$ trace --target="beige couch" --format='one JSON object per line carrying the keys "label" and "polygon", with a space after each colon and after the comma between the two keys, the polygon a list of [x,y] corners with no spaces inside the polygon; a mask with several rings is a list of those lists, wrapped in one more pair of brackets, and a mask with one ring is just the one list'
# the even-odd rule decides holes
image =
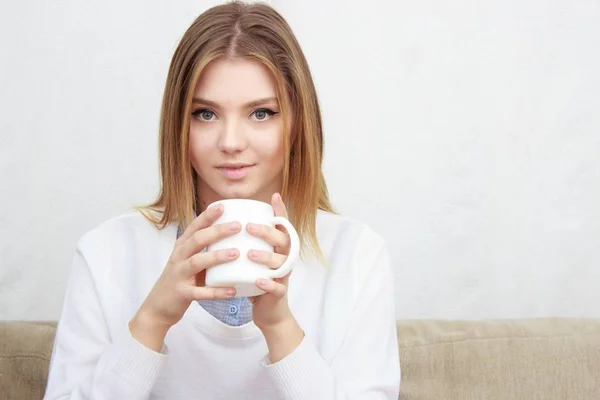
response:
{"label": "beige couch", "polygon": [[[600,320],[582,319],[533,319],[527,320],[461,322],[453,321],[398,321],[402,378],[401,399],[504,400],[540,400],[544,399],[569,400],[600,400]],[[53,323],[0,322],[0,400],[42,399],[44,390],[55,327]]]}

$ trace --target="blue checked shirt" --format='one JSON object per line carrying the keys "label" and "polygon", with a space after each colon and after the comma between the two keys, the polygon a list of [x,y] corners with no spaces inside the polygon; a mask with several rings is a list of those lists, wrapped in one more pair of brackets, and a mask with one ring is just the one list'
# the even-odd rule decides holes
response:
{"label": "blue checked shirt", "polygon": [[[211,315],[227,325],[234,326],[244,325],[252,320],[252,305],[246,297],[235,297],[237,298],[210,300],[199,300],[198,303]],[[177,233],[177,238],[179,238],[183,232],[180,226]]]}

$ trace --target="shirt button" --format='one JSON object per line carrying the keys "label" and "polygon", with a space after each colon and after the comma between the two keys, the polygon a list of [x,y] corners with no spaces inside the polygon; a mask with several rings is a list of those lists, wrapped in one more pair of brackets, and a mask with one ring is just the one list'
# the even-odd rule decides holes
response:
{"label": "shirt button", "polygon": [[230,315],[234,315],[237,314],[238,310],[238,307],[235,305],[230,305],[228,311]]}

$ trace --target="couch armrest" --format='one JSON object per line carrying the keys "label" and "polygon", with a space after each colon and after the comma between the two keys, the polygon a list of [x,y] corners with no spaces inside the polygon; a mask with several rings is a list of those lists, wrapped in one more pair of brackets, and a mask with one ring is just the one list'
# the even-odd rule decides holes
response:
{"label": "couch armrest", "polygon": [[19,322],[1,321],[0,326],[0,399],[42,399],[45,391],[51,354],[56,327],[56,322]]}

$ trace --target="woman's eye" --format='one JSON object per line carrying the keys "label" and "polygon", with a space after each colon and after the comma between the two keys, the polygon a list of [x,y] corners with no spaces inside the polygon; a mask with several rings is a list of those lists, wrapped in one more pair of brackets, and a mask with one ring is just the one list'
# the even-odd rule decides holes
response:
{"label": "woman's eye", "polygon": [[213,119],[214,116],[215,118],[215,114],[213,111],[206,109],[201,109],[193,112],[193,115],[203,121],[209,121]]}
{"label": "woman's eye", "polygon": [[277,113],[267,108],[260,108],[256,110],[252,113],[252,114],[256,120],[261,121],[267,120],[271,117]]}

